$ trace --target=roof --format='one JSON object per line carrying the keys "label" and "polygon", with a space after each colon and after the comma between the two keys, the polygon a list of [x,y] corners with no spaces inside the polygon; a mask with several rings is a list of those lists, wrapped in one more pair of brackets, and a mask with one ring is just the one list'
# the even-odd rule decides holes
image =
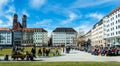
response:
{"label": "roof", "polygon": [[100,21],[96,23],[93,27],[93,29],[96,28],[97,24],[99,26],[103,24],[103,19],[100,20]]}
{"label": "roof", "polygon": [[0,31],[10,31],[10,29],[8,28],[0,28]]}
{"label": "roof", "polygon": [[22,27],[20,23],[18,21],[16,24],[12,29],[13,30],[22,30]]}
{"label": "roof", "polygon": [[109,16],[114,13],[120,9],[120,6],[118,6],[118,7],[109,13],[108,16]]}
{"label": "roof", "polygon": [[91,30],[89,30],[86,34],[92,33],[91,32]]}
{"label": "roof", "polygon": [[26,31],[38,31],[43,32],[47,32],[45,29],[41,28],[24,28],[21,30]]}
{"label": "roof", "polygon": [[53,32],[78,32],[76,31],[72,28],[55,28],[57,29],[53,30]]}

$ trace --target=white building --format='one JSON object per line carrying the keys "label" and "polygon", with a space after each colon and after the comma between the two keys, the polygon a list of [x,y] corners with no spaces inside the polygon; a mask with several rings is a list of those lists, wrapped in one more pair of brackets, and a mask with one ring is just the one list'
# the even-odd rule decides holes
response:
{"label": "white building", "polygon": [[12,33],[10,29],[8,28],[0,28],[0,46],[12,46]]}
{"label": "white building", "polygon": [[72,28],[55,28],[57,29],[53,30],[52,35],[52,42],[53,46],[66,46],[75,45],[76,44],[75,40],[77,37],[77,32]]}
{"label": "white building", "polygon": [[104,24],[106,29],[105,30],[105,37],[104,37],[106,41],[106,44],[111,46],[116,44],[120,44],[120,6],[118,7],[111,12],[105,17]]}
{"label": "white building", "polygon": [[44,46],[42,45],[47,46],[48,42],[48,38],[47,35],[48,35],[46,30],[45,30],[41,28],[34,28],[33,39],[33,43],[37,46]]}
{"label": "white building", "polygon": [[99,45],[97,46],[102,45],[104,46],[104,32],[103,31],[104,27],[103,23],[103,19],[102,18],[99,22],[94,25],[91,31],[91,34],[92,38],[91,36],[92,43],[90,44],[94,45],[92,46]]}

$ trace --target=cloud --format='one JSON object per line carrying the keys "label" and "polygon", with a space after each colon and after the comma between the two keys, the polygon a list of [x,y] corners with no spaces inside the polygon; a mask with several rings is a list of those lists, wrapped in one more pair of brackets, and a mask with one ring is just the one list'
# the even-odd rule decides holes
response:
{"label": "cloud", "polygon": [[80,29],[84,31],[85,33],[89,31],[91,28],[92,30],[92,26],[89,21],[84,21],[84,23],[79,26],[75,27],[75,29],[78,33]]}
{"label": "cloud", "polygon": [[66,24],[70,23],[77,18],[77,15],[76,14],[71,12],[70,14],[69,12],[68,19],[67,20],[63,20],[62,23],[62,24]]}
{"label": "cloud", "polygon": [[39,9],[41,7],[45,4],[46,0],[30,0],[30,6],[35,9]]}
{"label": "cloud", "polygon": [[22,14],[24,14],[28,17],[31,15],[29,14],[28,13],[25,9],[24,11],[23,9]]}
{"label": "cloud", "polygon": [[51,34],[53,30],[49,29],[45,29],[48,31],[48,37],[51,37]]}
{"label": "cloud", "polygon": [[6,22],[2,22],[4,21],[0,20],[0,27],[2,27],[7,28],[12,26],[12,16],[10,15],[5,15],[6,20],[7,18]]}
{"label": "cloud", "polygon": [[115,0],[95,0],[97,1],[93,0],[88,0],[90,1],[86,0],[81,0],[83,1],[79,0],[75,0],[77,1],[73,3],[71,8],[81,8],[92,7],[97,6],[102,4],[107,3],[114,1]]}
{"label": "cloud", "polygon": [[3,28],[7,28],[12,26],[12,22],[8,22],[11,20],[8,20],[5,24],[1,19],[0,21],[0,29],[2,27]]}
{"label": "cloud", "polygon": [[8,0],[0,0],[0,9],[9,2],[8,1]]}
{"label": "cloud", "polygon": [[35,27],[39,26],[37,27],[41,26],[45,28],[44,29],[48,31],[48,37],[52,36],[51,35],[52,29],[53,28],[56,26],[49,24],[54,20],[50,19],[45,19],[41,21],[37,21],[34,25]]}
{"label": "cloud", "polygon": [[[11,14],[15,13],[15,9],[13,5],[7,4],[14,1],[15,0],[13,0],[0,0],[0,15],[1,13],[0,18],[3,18],[1,19],[0,20],[0,27],[2,27],[7,28],[12,26],[12,18]],[[6,6],[8,9],[5,9]],[[4,20],[5,20],[5,21],[4,22]]]}
{"label": "cloud", "polygon": [[13,14],[14,12],[15,14],[15,7],[12,5],[11,7],[10,5],[8,11],[7,9],[5,13],[9,13],[7,14],[11,13]]}
{"label": "cloud", "polygon": [[99,20],[103,18],[105,16],[102,14],[95,13],[91,13],[86,16],[88,17],[95,18]]}
{"label": "cloud", "polygon": [[41,21],[38,21],[34,24],[36,25],[40,25],[42,26],[46,25],[46,26],[51,22],[53,21],[50,19],[45,19]]}

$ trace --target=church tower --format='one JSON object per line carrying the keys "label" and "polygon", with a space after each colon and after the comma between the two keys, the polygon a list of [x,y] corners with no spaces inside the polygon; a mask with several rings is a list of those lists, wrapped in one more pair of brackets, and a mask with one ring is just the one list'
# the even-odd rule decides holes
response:
{"label": "church tower", "polygon": [[13,17],[13,28],[17,23],[18,19],[18,15],[16,14],[14,14]]}
{"label": "church tower", "polygon": [[23,15],[22,20],[22,27],[24,28],[28,27],[26,26],[27,16],[25,15]]}

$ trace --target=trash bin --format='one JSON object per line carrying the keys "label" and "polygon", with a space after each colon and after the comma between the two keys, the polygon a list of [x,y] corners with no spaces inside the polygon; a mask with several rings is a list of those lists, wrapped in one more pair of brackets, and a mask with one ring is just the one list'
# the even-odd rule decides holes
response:
{"label": "trash bin", "polygon": [[8,61],[9,59],[9,55],[5,55],[4,58],[5,61]]}

